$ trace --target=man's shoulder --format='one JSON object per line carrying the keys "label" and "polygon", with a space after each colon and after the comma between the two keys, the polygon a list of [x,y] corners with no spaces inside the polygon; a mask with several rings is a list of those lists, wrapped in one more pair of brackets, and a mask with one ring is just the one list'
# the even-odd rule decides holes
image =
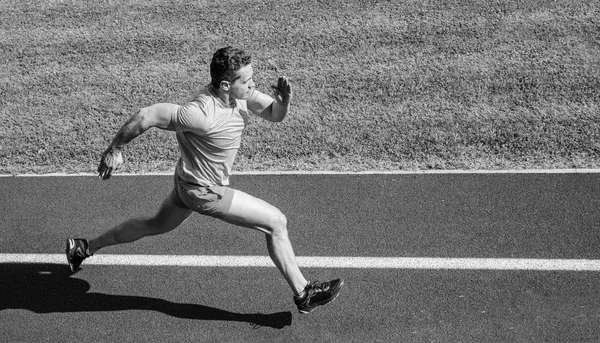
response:
{"label": "man's shoulder", "polygon": [[215,96],[211,93],[208,87],[209,86],[206,86],[198,92],[193,98],[191,102],[196,104],[196,105],[202,109],[206,109],[210,104],[214,104],[215,100]]}
{"label": "man's shoulder", "polygon": [[188,131],[203,132],[208,130],[211,126],[214,119],[214,101],[210,93],[206,89],[202,89],[188,102],[180,106],[173,116],[173,121],[178,131]]}

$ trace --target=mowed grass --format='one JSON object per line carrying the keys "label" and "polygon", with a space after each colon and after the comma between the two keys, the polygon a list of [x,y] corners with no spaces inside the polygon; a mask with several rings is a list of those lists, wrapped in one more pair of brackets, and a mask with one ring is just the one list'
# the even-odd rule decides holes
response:
{"label": "mowed grass", "polygon": [[[94,172],[100,155],[121,125],[140,108],[158,102],[185,103],[209,80],[209,64],[213,51],[229,44],[252,52],[258,89],[268,93],[278,74],[289,76],[295,89],[291,115],[282,123],[272,124],[254,117],[250,122],[234,169],[239,170],[337,170],[587,168],[600,168],[600,5],[596,0],[471,1],[292,1],[206,1],[124,0],[19,2],[15,0],[0,0],[0,173]],[[124,172],[170,171],[179,156],[175,139],[172,133],[153,129],[132,142],[126,150]]]}

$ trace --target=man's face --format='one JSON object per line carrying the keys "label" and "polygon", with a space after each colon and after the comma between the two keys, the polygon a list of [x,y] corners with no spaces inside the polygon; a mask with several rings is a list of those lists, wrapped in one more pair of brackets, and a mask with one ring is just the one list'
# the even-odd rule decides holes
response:
{"label": "man's face", "polygon": [[230,99],[245,99],[249,96],[251,89],[255,87],[255,84],[252,78],[253,76],[253,70],[251,64],[250,64],[243,67],[239,69],[236,75],[240,77],[230,84],[229,93]]}

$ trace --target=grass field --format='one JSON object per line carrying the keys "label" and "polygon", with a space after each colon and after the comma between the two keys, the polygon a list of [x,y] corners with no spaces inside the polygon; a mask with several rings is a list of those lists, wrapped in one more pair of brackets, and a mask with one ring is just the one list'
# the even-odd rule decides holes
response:
{"label": "grass field", "polygon": [[[253,53],[257,87],[266,93],[278,74],[291,78],[295,93],[291,115],[282,123],[274,124],[252,119],[236,163],[235,170],[335,170],[585,168],[600,168],[600,4],[595,0],[481,1],[477,0],[435,1],[300,1],[288,0],[266,1],[97,0],[92,2],[51,0],[33,1],[0,0],[0,144],[0,173],[94,172],[98,158],[120,126],[139,108],[158,102],[185,102],[208,81],[208,64],[215,49],[231,44]],[[173,133],[152,130],[132,142],[125,152],[125,172],[167,171],[179,157]]]}

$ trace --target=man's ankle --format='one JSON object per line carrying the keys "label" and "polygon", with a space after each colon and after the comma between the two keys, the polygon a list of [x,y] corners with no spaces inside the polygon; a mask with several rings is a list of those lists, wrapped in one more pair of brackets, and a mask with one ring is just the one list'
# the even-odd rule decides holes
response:
{"label": "man's ankle", "polygon": [[297,293],[293,296],[297,299],[302,299],[306,296],[307,292],[307,288],[310,284],[310,281],[307,281],[306,285],[304,287],[300,292],[295,292]]}

